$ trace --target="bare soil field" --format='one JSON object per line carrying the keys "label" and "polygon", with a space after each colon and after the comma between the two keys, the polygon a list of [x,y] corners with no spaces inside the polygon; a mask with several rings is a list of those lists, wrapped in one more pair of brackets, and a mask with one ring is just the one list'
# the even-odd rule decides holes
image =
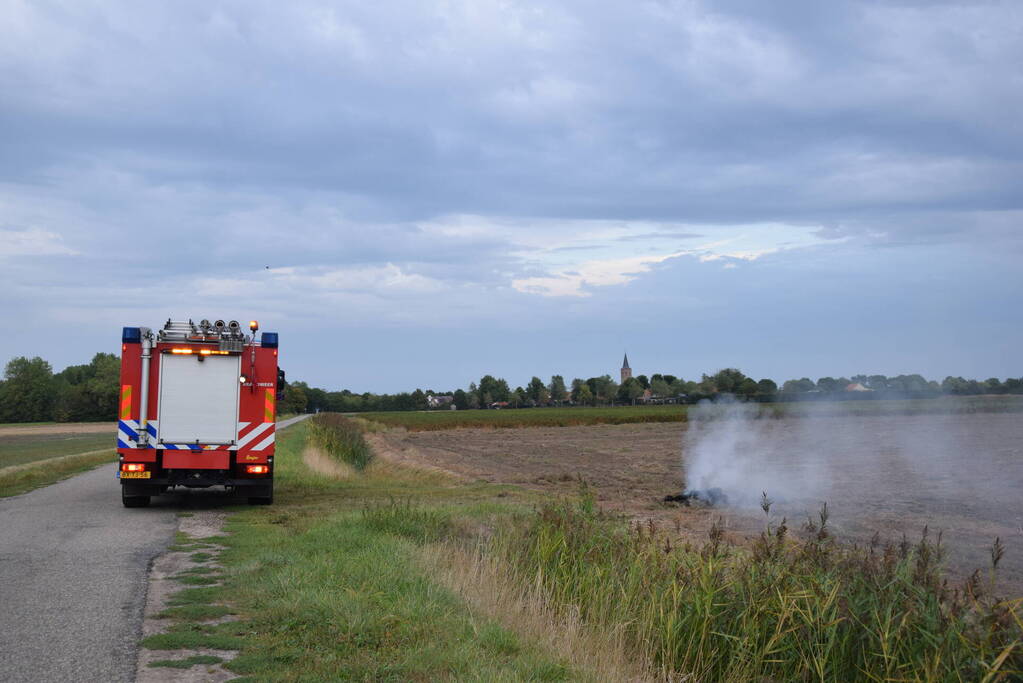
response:
{"label": "bare soil field", "polygon": [[[839,540],[867,545],[876,531],[882,541],[917,540],[926,524],[932,535],[942,531],[953,576],[960,579],[979,567],[986,578],[992,541],[999,536],[1007,549],[999,567],[999,590],[1023,597],[1023,420],[1016,414],[947,415],[760,420],[740,427],[737,436],[724,427],[700,440],[685,431],[701,427],[677,423],[505,429],[466,429],[373,435],[374,446],[384,457],[415,465],[441,469],[465,479],[515,484],[554,495],[575,494],[581,477],[593,490],[601,506],[639,520],[678,529],[680,535],[692,540],[704,540],[711,525],[720,519],[731,539],[742,544],[760,533],[766,519],[754,500],[763,486],[775,503],[771,515],[775,524],[785,515],[794,534],[827,501],[831,515],[829,525]],[[741,449],[725,453],[723,459],[735,466],[724,478],[753,494],[714,508],[686,507],[662,502],[665,495],[681,492],[687,469],[710,448]]]}

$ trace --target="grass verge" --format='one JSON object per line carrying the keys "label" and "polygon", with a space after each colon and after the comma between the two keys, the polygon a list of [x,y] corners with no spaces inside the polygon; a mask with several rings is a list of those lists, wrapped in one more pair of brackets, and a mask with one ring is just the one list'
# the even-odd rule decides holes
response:
{"label": "grass verge", "polygon": [[[422,561],[424,546],[442,537],[462,535],[465,521],[494,515],[508,497],[505,487],[453,486],[448,479],[429,473],[397,471],[383,463],[369,463],[358,477],[341,481],[309,471],[299,458],[308,435],[317,429],[307,422],[279,433],[277,451],[277,499],[271,508],[242,508],[228,519],[228,537],[219,537],[222,584],[186,588],[172,596],[162,617],[176,621],[168,632],[146,639],[144,646],[155,649],[242,649],[239,655],[224,666],[250,680],[562,680],[572,675],[562,659],[505,627],[495,618],[478,615],[454,592],[434,577],[429,565]],[[176,549],[205,554],[203,539],[178,538]],[[240,621],[211,625],[204,622],[230,612]],[[189,583],[206,578],[203,573],[193,571],[179,577]],[[410,497],[431,502],[429,509],[407,501]]]}
{"label": "grass verge", "polygon": [[8,497],[24,493],[40,487],[48,485],[107,463],[117,462],[117,455],[111,448],[100,451],[48,459],[27,465],[8,472],[0,472],[0,497]]}

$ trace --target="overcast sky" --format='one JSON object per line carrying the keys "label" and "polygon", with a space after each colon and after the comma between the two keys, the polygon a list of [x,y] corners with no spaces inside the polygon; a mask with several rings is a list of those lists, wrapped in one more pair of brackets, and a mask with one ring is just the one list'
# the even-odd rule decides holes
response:
{"label": "overcast sky", "polygon": [[16,355],[42,355],[60,369],[119,347],[121,325],[159,326],[166,318],[256,319],[281,335],[282,363],[291,378],[323,387],[378,391],[463,387],[487,371],[524,385],[531,376],[616,374],[626,349],[636,373],[668,372],[690,379],[732,365],[759,379],[867,373],[1019,377],[1023,372],[1023,4],[1016,2],[667,1],[610,3],[473,0],[386,2],[121,2],[0,0],[0,363]]}

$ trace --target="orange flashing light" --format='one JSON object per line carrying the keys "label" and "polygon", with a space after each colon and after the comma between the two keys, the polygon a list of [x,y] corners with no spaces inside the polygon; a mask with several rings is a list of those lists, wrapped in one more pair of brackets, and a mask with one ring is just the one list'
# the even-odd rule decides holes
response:
{"label": "orange flashing light", "polygon": [[[198,349],[198,353],[205,356],[212,355],[229,355],[228,351],[209,349]],[[192,354],[197,352],[190,348],[171,348],[171,354]]]}
{"label": "orange flashing light", "polygon": [[269,474],[269,465],[246,465],[246,474]]}
{"label": "orange flashing light", "polygon": [[122,463],[121,470],[125,472],[140,472],[145,471],[146,468],[144,463]]}
{"label": "orange flashing light", "polygon": [[258,330],[259,326],[258,322],[254,320],[250,321],[249,322],[249,329],[254,332]]}

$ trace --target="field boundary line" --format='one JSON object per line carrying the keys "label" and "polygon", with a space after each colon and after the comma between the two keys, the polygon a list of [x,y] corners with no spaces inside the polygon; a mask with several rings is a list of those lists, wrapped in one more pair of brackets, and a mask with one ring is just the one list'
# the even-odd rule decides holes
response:
{"label": "field boundary line", "polygon": [[107,452],[111,453],[111,462],[114,461],[116,452],[114,448],[110,447],[81,453],[58,456],[21,464],[0,468],[0,477],[33,468],[45,465],[52,465],[61,462],[98,455]]}
{"label": "field boundary line", "polygon": [[[466,482],[472,480],[467,475],[432,464],[426,461],[419,450],[411,444],[400,446],[389,441],[385,434],[377,433],[365,433],[364,437],[377,458],[392,465],[444,476],[459,482]],[[410,453],[414,455],[404,455]]]}

